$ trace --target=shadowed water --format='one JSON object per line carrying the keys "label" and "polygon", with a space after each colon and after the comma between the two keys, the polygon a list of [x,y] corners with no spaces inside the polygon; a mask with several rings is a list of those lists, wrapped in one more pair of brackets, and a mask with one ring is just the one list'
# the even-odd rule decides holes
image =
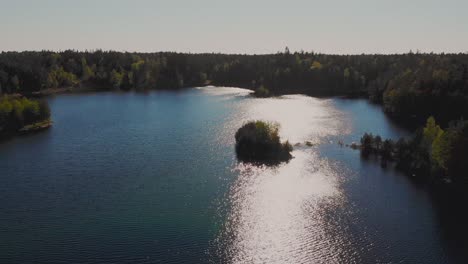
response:
{"label": "shadowed water", "polygon": [[[449,263],[466,260],[463,251],[452,250],[428,192],[391,169],[383,170],[376,163],[361,161],[358,152],[337,146],[338,139],[348,143],[359,140],[363,132],[379,133],[384,137],[396,138],[408,134],[390,123],[378,107],[361,100],[321,99],[295,95],[264,99],[251,98],[248,90],[210,87],[176,92],[156,92],[147,94],[111,93],[60,96],[50,99],[54,123],[53,129],[40,134],[16,139],[0,145],[0,201],[0,263],[46,262],[51,263],[412,263]],[[272,167],[251,165],[237,162],[234,151],[234,133],[243,123],[254,118],[281,123],[280,135],[295,145],[292,161]],[[305,141],[315,143],[312,147],[306,146]]]}

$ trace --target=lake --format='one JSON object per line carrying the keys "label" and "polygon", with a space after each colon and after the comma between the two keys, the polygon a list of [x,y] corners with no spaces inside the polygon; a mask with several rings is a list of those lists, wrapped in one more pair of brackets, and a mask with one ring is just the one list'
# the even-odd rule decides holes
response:
{"label": "lake", "polygon": [[[250,97],[248,89],[208,87],[177,92],[123,93],[103,93],[55,96],[49,99],[54,125],[50,130],[38,134],[16,138],[0,144],[0,263],[464,263],[468,262],[467,242],[459,233],[451,210],[444,210],[427,189],[390,168],[382,169],[378,162],[361,160],[359,152],[336,144],[340,140],[347,143],[359,140],[364,132],[378,133],[385,138],[408,136],[408,132],[392,124],[379,107],[360,99],[321,99],[298,95],[261,99]],[[292,161],[272,167],[237,163],[234,150],[234,133],[245,121],[257,119],[279,122],[281,137],[295,145]],[[307,140],[315,144],[311,147],[304,145]]]}

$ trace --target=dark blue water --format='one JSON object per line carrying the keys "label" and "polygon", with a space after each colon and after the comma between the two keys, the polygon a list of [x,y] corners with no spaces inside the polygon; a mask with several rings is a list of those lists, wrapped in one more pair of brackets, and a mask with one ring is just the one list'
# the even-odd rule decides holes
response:
{"label": "dark blue water", "polygon": [[[174,92],[156,92],[147,94],[109,93],[58,96],[50,99],[54,124],[52,129],[39,134],[14,139],[0,144],[0,263],[452,263],[467,260],[462,250],[454,249],[437,206],[426,189],[390,169],[382,170],[377,162],[361,161],[358,152],[336,145],[337,139],[347,142],[358,141],[363,132],[373,132],[392,139],[409,134],[390,123],[378,107],[361,100],[319,99],[302,96],[262,99],[250,98],[246,90],[225,88],[205,88]],[[275,167],[257,167],[236,162],[234,150],[234,132],[244,121],[252,119],[264,119],[281,123],[281,137],[296,145],[292,162]],[[311,141],[317,145],[306,147],[304,141]]]}

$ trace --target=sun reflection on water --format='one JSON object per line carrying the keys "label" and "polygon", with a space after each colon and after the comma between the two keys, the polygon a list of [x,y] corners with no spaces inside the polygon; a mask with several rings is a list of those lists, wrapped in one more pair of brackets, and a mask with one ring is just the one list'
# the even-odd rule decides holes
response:
{"label": "sun reflection on water", "polygon": [[213,95],[242,97],[243,102],[236,110],[235,116],[228,120],[220,135],[226,145],[232,144],[233,135],[238,127],[248,120],[264,120],[280,123],[280,135],[283,140],[288,140],[293,144],[299,143],[292,152],[294,157],[290,162],[271,167],[236,162],[233,169],[239,177],[232,184],[225,200],[228,211],[222,230],[216,242],[223,260],[230,263],[340,263],[338,257],[342,249],[335,236],[330,234],[327,212],[342,205],[344,198],[339,188],[339,172],[325,159],[319,157],[315,147],[305,147],[304,142],[309,141],[316,143],[324,142],[327,137],[347,133],[348,128],[346,124],[341,122],[342,114],[333,108],[328,100],[314,98],[298,95],[283,96],[276,98],[257,99],[248,96],[248,90],[231,92],[227,89],[217,92],[209,88],[204,88]]}
{"label": "sun reflection on water", "polygon": [[277,98],[256,99],[249,112],[251,118],[277,122],[282,126],[280,131],[282,138],[286,139],[294,143],[302,143],[307,140],[318,141],[326,136],[330,136],[338,134],[343,127],[336,117],[342,114],[331,107],[328,100],[320,99],[298,95],[290,95]]}
{"label": "sun reflection on water", "polygon": [[323,260],[325,256],[332,256],[333,244],[328,242],[326,238],[325,222],[319,213],[324,206],[339,206],[340,200],[340,194],[336,186],[336,178],[326,162],[320,159],[312,152],[303,151],[295,154],[295,158],[287,164],[272,168],[240,164],[236,168],[239,172],[239,177],[231,189],[229,200],[231,207],[231,211],[226,223],[224,233],[225,239],[229,240],[229,250],[227,258],[233,263],[309,263],[313,260]]}

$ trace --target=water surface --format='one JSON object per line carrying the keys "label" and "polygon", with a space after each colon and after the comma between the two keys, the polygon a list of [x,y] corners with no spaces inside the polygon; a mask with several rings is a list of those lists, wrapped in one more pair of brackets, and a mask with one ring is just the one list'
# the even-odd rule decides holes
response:
{"label": "water surface", "polygon": [[[212,87],[179,92],[127,93],[107,93],[58,96],[50,99],[54,123],[53,128],[43,133],[14,139],[0,144],[0,263],[11,263],[245,263],[451,263],[466,260],[463,250],[454,250],[445,232],[446,228],[440,219],[437,207],[426,190],[391,169],[382,170],[376,162],[361,161],[358,152],[337,145],[338,139],[348,143],[358,141],[363,132],[378,133],[384,137],[397,138],[409,134],[390,122],[378,107],[363,100],[321,99],[295,95],[264,99],[251,98],[248,90]],[[254,166],[236,162],[234,150],[234,133],[246,120],[261,119],[281,123],[281,137],[296,145],[291,162],[274,167]],[[304,141],[313,141],[314,147],[306,147]]]}

